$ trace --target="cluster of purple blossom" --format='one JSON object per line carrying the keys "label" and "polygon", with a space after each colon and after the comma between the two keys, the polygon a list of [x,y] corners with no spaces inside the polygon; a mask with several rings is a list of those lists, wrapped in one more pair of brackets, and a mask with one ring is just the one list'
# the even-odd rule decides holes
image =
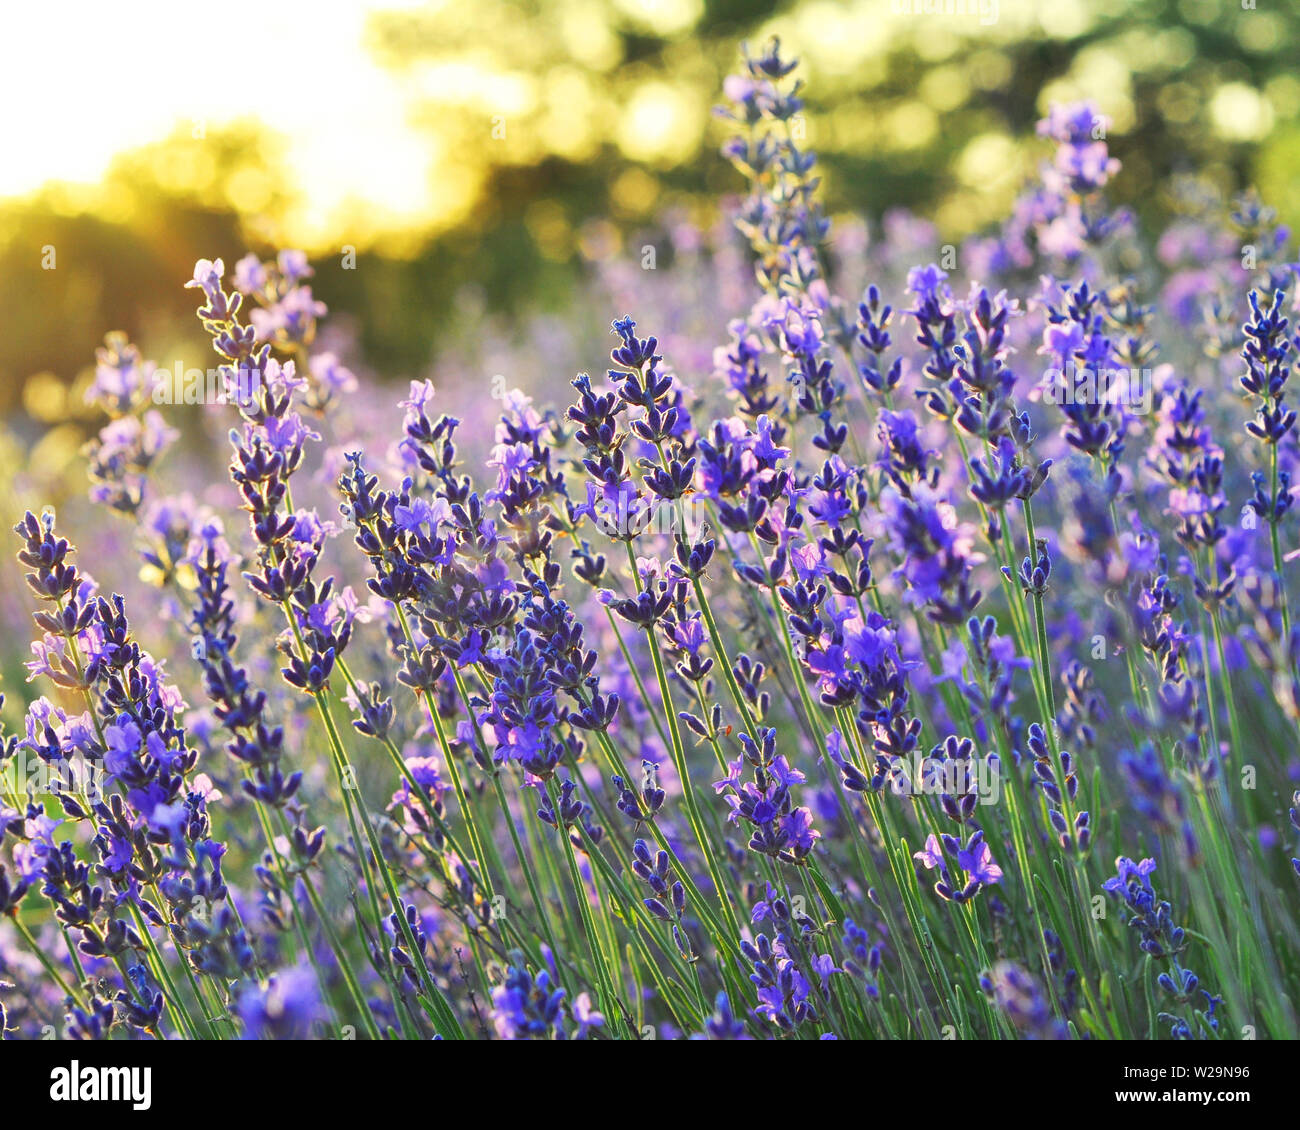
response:
{"label": "cluster of purple blossom", "polygon": [[[377,1038],[903,1038],[908,1037],[1221,1038],[1239,1025],[1294,1037],[1300,988],[1297,837],[1300,763],[1300,627],[1291,621],[1297,420],[1288,398],[1300,281],[1272,212],[1247,196],[1228,217],[1249,257],[1206,216],[1183,218],[1158,248],[1169,275],[1163,294],[1126,272],[1142,245],[1135,220],[1105,195],[1120,170],[1094,106],[1055,107],[1038,130],[1055,150],[1002,229],[962,246],[960,275],[903,258],[932,233],[893,214],[883,249],[833,239],[812,154],[800,145],[801,83],[775,40],[726,83],[729,158],[749,184],[734,219],[747,250],[698,268],[732,271],[723,346],[702,345],[670,292],[646,300],[663,339],[619,316],[604,379],[578,374],[567,402],[544,411],[518,390],[492,399],[489,487],[481,492],[461,458],[481,424],[441,412],[432,380],[412,381],[396,444],[378,449],[357,417],[376,398],[316,335],[326,312],[301,253],[223,262],[200,260],[191,281],[229,399],[212,413],[229,440],[228,481],[203,496],[163,495],[160,459],[179,433],[152,404],[156,368],[119,334],[107,338],[90,396],[110,419],[86,450],[94,500],[132,525],[146,581],[164,596],[159,646],[179,654],[175,679],[139,642],[146,610],[99,589],[48,512],[16,526],[40,632],[27,668],[52,694],[27,703],[24,733],[0,743],[0,763],[15,770],[32,758],[58,769],[44,793],[8,772],[0,802],[0,1035],[295,1038],[355,1031]],[[1154,411],[1137,412],[1125,386],[1047,400],[1036,357],[1055,370],[1151,372]],[[1140,956],[1155,973],[1120,977]],[[1166,361],[1157,331],[1178,340]]]}

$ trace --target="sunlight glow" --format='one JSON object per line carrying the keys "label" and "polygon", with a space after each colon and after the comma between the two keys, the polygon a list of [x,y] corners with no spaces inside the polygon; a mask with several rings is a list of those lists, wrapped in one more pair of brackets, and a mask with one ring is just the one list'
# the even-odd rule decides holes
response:
{"label": "sunlight glow", "polygon": [[[363,28],[371,10],[401,8],[404,0],[367,0],[331,7],[329,20],[320,20],[321,4],[303,0],[225,0],[219,9],[164,0],[138,0],[126,7],[75,0],[70,3],[7,6],[0,20],[0,36],[11,47],[0,73],[5,160],[0,163],[0,196],[26,195],[51,180],[92,183],[100,179],[117,152],[160,140],[179,126],[194,134],[252,116],[286,138],[288,165],[303,206],[295,211],[295,238],[312,244],[334,226],[332,221],[361,207],[371,227],[399,226],[426,219],[431,205],[429,143],[406,122],[402,80],[381,69],[365,52]],[[255,204],[266,188],[250,182],[236,186],[243,204]],[[277,60],[275,83],[252,78],[268,58]],[[65,35],[70,20],[78,25],[78,35]]]}

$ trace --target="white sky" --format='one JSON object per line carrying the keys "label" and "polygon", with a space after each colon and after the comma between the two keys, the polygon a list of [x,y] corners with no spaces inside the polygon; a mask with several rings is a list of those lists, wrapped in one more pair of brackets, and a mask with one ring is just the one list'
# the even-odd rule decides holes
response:
{"label": "white sky", "polygon": [[178,122],[217,125],[251,115],[288,138],[290,166],[306,199],[308,226],[323,225],[331,211],[351,197],[397,218],[422,215],[427,207],[431,153],[428,136],[421,138],[404,126],[404,101],[398,79],[374,64],[363,46],[363,30],[368,12],[413,5],[407,0],[0,0],[0,196],[24,195],[50,180],[93,183],[101,177],[115,152],[162,139]]}

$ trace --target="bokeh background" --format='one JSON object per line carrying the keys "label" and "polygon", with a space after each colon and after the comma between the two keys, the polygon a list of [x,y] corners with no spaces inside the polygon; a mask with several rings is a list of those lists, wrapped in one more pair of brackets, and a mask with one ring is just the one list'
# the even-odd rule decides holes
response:
{"label": "bokeh background", "polygon": [[1051,101],[1091,97],[1112,120],[1111,150],[1125,165],[1112,197],[1135,208],[1146,232],[1159,232],[1188,196],[1188,179],[1223,197],[1252,182],[1285,219],[1300,218],[1300,184],[1291,174],[1300,156],[1300,9],[1293,0],[1167,0],[861,0],[484,0],[423,4],[386,0],[331,4],[232,0],[219,6],[149,3],[7,5],[3,38],[14,48],[0,73],[5,143],[0,172],[0,375],[2,482],[10,502],[52,501],[84,482],[72,474],[81,442],[99,423],[81,397],[105,330],[124,329],[148,356],[202,367],[211,363],[183,283],[196,259],[304,247],[317,265],[316,289],[353,364],[378,381],[423,376],[442,358],[441,373],[486,380],[483,326],[499,341],[547,316],[596,341],[612,313],[599,302],[574,302],[602,266],[656,247],[659,285],[670,285],[676,230],[715,231],[738,177],[717,152],[724,128],[710,113],[741,42],[778,34],[807,67],[807,144],[819,154],[829,208],[844,238],[868,239],[884,225],[924,216],[918,259],[996,222],[1045,152],[1032,127]]}

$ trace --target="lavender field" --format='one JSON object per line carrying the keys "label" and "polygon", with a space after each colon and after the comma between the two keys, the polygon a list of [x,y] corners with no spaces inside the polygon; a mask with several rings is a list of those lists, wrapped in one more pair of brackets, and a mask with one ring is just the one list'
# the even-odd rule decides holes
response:
{"label": "lavender field", "polygon": [[0,1036],[18,1040],[1279,1040],[1300,1036],[1300,533],[1296,500],[1300,253],[1267,199],[1191,199],[1162,231],[1111,200],[1127,173],[1110,150],[1111,121],[1093,103],[1054,104],[1031,141],[1036,170],[1003,220],[953,244],[912,212],[871,224],[827,210],[795,41],[751,41],[716,97],[734,205],[668,221],[666,243],[604,258],[560,314],[510,327],[469,306],[436,369],[399,390],[351,360],[357,327],[332,327],[330,289],[298,250],[268,258],[219,245],[168,286],[187,295],[212,353],[197,366],[150,358],[109,323],[86,395],[97,432],[66,468],[67,503],[12,492],[3,605],[7,727],[0,746]]}

